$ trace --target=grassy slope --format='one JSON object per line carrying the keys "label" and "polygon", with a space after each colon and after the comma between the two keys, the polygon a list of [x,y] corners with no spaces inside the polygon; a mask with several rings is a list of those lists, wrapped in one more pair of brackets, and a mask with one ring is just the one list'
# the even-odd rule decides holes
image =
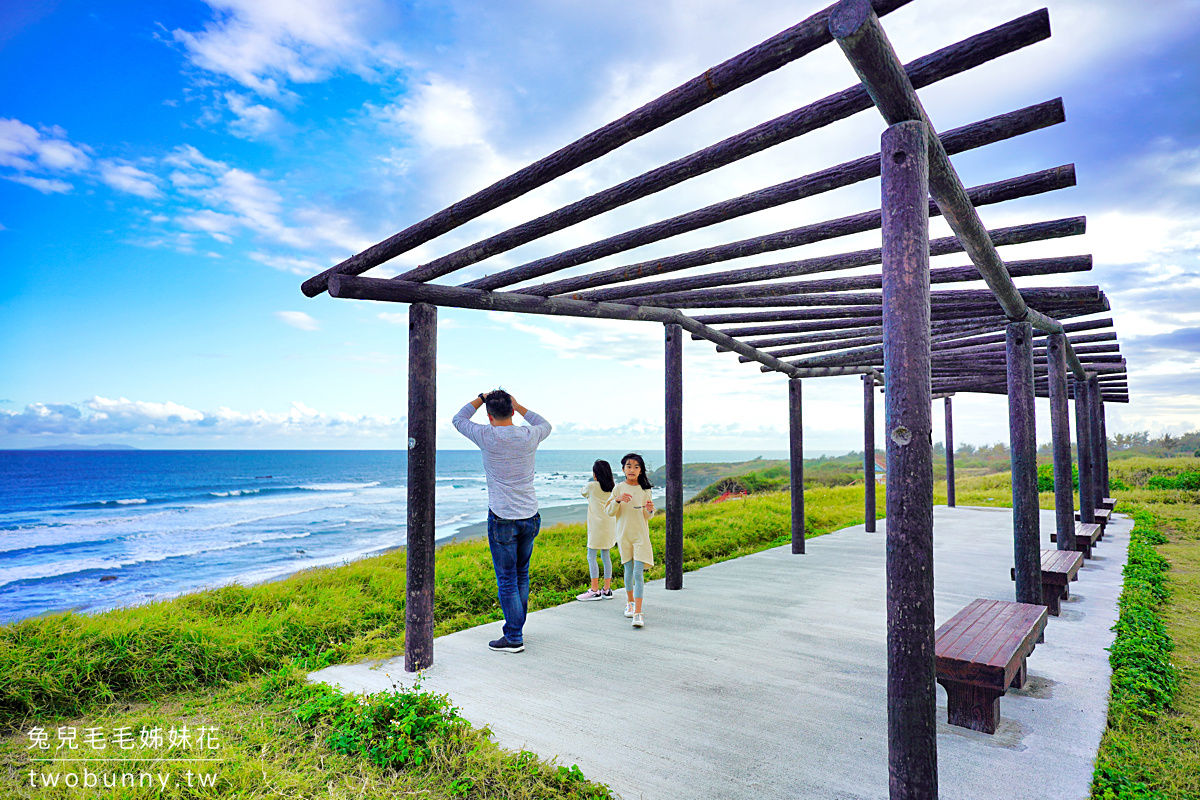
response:
{"label": "grassy slope", "polygon": [[[299,701],[293,694],[308,667],[400,652],[403,636],[404,558],[399,552],[256,587],[230,587],[151,606],[90,617],[67,616],[39,619],[0,629],[0,710],[7,725],[21,730],[0,743],[6,793],[21,797],[79,797],[79,792],[28,787],[28,729],[32,724],[104,728],[209,724],[221,728],[220,793],[178,787],[103,795],[126,798],[226,796],[233,791],[244,797],[458,797],[465,796],[590,798],[605,796],[605,790],[566,768],[496,748],[480,730],[435,745],[422,767],[397,771],[331,749],[340,729],[329,719],[305,726],[292,713]],[[1145,768],[1141,778],[1166,797],[1198,797],[1200,705],[1200,499],[1197,493],[1136,490],[1120,495],[1123,502],[1151,503],[1173,539],[1160,549],[1172,563],[1173,596],[1164,612],[1182,674],[1172,712],[1119,740],[1107,735],[1101,757],[1119,757]],[[790,506],[785,492],[714,505],[690,506],[685,514],[687,570],[789,541]],[[438,553],[438,635],[499,618],[485,543],[463,543]],[[535,557],[531,605],[540,608],[569,600],[586,581],[582,526],[559,526],[544,531]],[[861,486],[807,491],[806,527],[810,536],[861,522]],[[957,500],[962,505],[1008,506],[1008,475],[960,479]],[[1155,468],[1195,469],[1200,463],[1142,465],[1131,459],[1124,474],[1157,474]],[[651,523],[659,553],[663,532],[661,516]],[[944,484],[937,485],[937,502],[944,502]],[[1053,506],[1049,493],[1040,496],[1044,507]]]}
{"label": "grassy slope", "polygon": [[[35,619],[0,628],[0,722],[14,731],[0,746],[5,796],[32,797],[79,796],[63,789],[30,788],[27,732],[33,726],[113,729],[206,724],[221,728],[221,786],[245,797],[400,797],[416,791],[430,797],[478,796],[583,798],[605,795],[603,788],[531,756],[499,751],[480,730],[441,744],[422,767],[398,772],[339,754],[330,748],[345,732],[330,718],[309,729],[291,713],[300,701],[279,688],[299,686],[308,668],[403,652],[405,554],[398,552],[335,568],[310,571],[280,582],[202,592],[167,602],[91,616],[63,615]],[[689,507],[685,513],[685,569],[690,570],[790,541],[790,501],[786,493],[772,493],[720,505]],[[486,541],[455,544],[439,550],[436,595],[439,635],[500,619]],[[531,567],[531,609],[568,602],[587,583],[584,525],[561,525],[542,531]],[[808,492],[806,527],[810,537],[862,522],[861,489],[842,487]],[[124,790],[112,796],[124,798],[224,795],[187,794],[186,786],[167,790]],[[656,551],[662,553],[663,517],[650,521]],[[649,577],[662,577],[661,563]]]}

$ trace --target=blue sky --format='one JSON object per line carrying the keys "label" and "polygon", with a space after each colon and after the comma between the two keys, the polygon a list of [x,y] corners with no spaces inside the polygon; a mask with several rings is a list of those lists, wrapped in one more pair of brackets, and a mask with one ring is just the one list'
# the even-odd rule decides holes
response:
{"label": "blue sky", "polygon": [[[256,0],[225,2],[62,2],[17,3],[0,18],[0,349],[0,448],[111,441],[143,447],[403,448],[406,437],[406,307],[303,297],[300,281],[573,140],[814,12],[810,2],[418,3]],[[1073,161],[1079,187],[982,211],[991,227],[1086,213],[1090,232],[1072,240],[1009,248],[1004,257],[1093,253],[1094,272],[1025,283],[1100,284],[1108,294],[1129,366],[1132,403],[1110,408],[1109,431],[1182,432],[1200,427],[1200,53],[1200,2],[1050,2],[1054,38],[921,92],[930,116],[942,130],[1062,95],[1068,123],[954,158],[968,186]],[[557,425],[554,447],[662,447],[662,327],[442,310],[439,342],[439,437],[445,447],[467,446],[448,424],[455,409],[479,391],[501,384]],[[852,84],[854,75],[835,46],[824,49],[372,272],[388,277]],[[871,111],[442,279],[455,283],[875,151],[884,123]],[[785,448],[786,380],[690,341],[685,348],[685,441],[688,448]],[[879,207],[876,181],[692,233],[576,270],[588,271]],[[893,43],[906,60],[1036,9],[1037,3],[918,0],[884,19]],[[861,448],[860,388],[854,378],[805,381],[806,444],[813,449]],[[1008,439],[1004,398],[971,395],[956,400],[958,438],[980,444]],[[877,245],[877,233],[808,248],[812,254]],[[1044,407],[1038,438],[1050,436]]]}

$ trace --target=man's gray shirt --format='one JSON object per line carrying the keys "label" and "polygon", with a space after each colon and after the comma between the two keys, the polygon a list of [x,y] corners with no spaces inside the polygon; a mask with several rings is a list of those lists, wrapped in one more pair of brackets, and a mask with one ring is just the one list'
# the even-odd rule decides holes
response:
{"label": "man's gray shirt", "polygon": [[496,426],[473,422],[470,418],[477,409],[469,402],[456,413],[452,421],[457,430],[477,445],[481,450],[488,491],[489,508],[497,517],[513,520],[530,518],[539,511],[534,488],[535,453],[538,446],[551,432],[552,424],[528,408],[523,416],[529,426]]}

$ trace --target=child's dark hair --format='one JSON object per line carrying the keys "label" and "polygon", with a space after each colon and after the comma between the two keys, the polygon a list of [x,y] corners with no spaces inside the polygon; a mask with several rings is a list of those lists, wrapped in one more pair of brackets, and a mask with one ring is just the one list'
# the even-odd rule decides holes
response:
{"label": "child's dark hair", "polygon": [[593,465],[593,473],[602,491],[607,492],[611,492],[615,485],[614,479],[610,464],[604,460],[596,460]]}
{"label": "child's dark hair", "polygon": [[514,413],[511,395],[502,389],[495,389],[485,395],[484,399],[488,414],[495,419],[508,419],[512,417]]}
{"label": "child's dark hair", "polygon": [[635,460],[641,468],[638,478],[638,483],[641,488],[648,490],[653,487],[649,480],[644,459],[640,454],[630,453],[621,458],[622,469],[628,460]]}

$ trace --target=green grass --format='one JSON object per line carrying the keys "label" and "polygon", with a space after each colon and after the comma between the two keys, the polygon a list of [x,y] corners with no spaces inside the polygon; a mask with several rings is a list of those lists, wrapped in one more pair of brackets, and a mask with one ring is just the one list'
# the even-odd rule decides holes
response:
{"label": "green grass", "polygon": [[[132,788],[99,795],[120,798],[198,797],[393,798],[410,797],[603,798],[609,791],[569,766],[498,748],[487,731],[459,723],[451,698],[400,692],[353,699],[304,682],[306,671],[332,663],[379,658],[403,652],[404,555],[394,553],[254,587],[229,587],[157,604],[94,615],[54,615],[0,628],[0,720],[10,733],[0,743],[3,796],[30,798],[81,797],[82,789],[29,787],[29,729],[34,726],[114,729],[205,725],[219,728],[221,763],[209,772],[219,779],[218,789],[188,787],[174,764],[116,761],[107,770],[170,772],[177,782],[166,789]],[[1129,491],[1118,492],[1119,511],[1150,510],[1171,542],[1154,547],[1172,566],[1165,580],[1172,594],[1156,608],[1176,649],[1170,655],[1179,677],[1170,701],[1150,706],[1127,700],[1153,669],[1114,685],[1114,709],[1127,709],[1111,721],[1099,754],[1111,779],[1098,798],[1200,798],[1200,492],[1145,488],[1152,475],[1174,476],[1195,469],[1194,458],[1147,466],[1129,458]],[[685,570],[790,542],[790,500],[786,492],[764,493],[719,504],[698,504],[685,509]],[[486,542],[465,542],[439,550],[436,593],[437,635],[500,619]],[[587,582],[583,525],[562,525],[542,531],[532,565],[533,609],[569,601]],[[862,486],[809,489],[806,493],[806,532],[810,537],[862,522]],[[1002,474],[959,478],[959,505],[1009,506],[1009,476]],[[657,554],[662,554],[662,515],[650,521]],[[945,483],[935,484],[935,501],[945,503]],[[1042,507],[1053,507],[1053,494],[1041,494]],[[882,488],[876,508],[886,508]],[[649,577],[662,577],[661,563]]]}
{"label": "green grass", "polygon": [[1114,670],[1107,728],[1101,743],[1091,797],[1101,800],[1200,799],[1200,506],[1161,503],[1119,504],[1119,509],[1133,514],[1137,525],[1132,538],[1111,661]]}
{"label": "green grass", "polygon": [[[405,559],[400,551],[337,567],[308,571],[279,582],[206,591],[169,601],[94,615],[60,614],[0,627],[0,724],[10,732],[0,747],[0,760],[20,797],[70,796],[65,788],[28,787],[30,727],[139,728],[143,725],[215,724],[224,732],[220,778],[224,792],[247,797],[401,797],[417,793],[434,797],[592,798],[608,796],[605,787],[587,781],[576,768],[544,762],[528,753],[509,753],[492,745],[487,731],[452,725],[438,730],[419,764],[374,757],[380,727],[389,733],[392,695],[371,698],[361,707],[382,709],[366,723],[345,712],[353,707],[332,693],[305,699],[298,691],[306,671],[331,664],[394,656],[403,651]],[[770,492],[724,504],[689,506],[685,512],[685,570],[692,570],[790,541],[790,498],[786,492]],[[438,550],[435,595],[437,636],[500,619],[489,552],[485,540],[453,544]],[[531,566],[531,610],[569,602],[588,581],[584,525],[557,525],[541,532]],[[862,488],[838,487],[806,492],[806,533],[814,536],[862,522]],[[184,786],[165,794],[139,789],[121,790],[115,797],[203,796]],[[663,553],[664,519],[661,514],[649,522],[657,554]],[[449,706],[431,701],[424,712],[417,717],[439,716]],[[296,713],[316,701],[323,713]],[[658,563],[647,577],[662,578],[663,566]]]}

